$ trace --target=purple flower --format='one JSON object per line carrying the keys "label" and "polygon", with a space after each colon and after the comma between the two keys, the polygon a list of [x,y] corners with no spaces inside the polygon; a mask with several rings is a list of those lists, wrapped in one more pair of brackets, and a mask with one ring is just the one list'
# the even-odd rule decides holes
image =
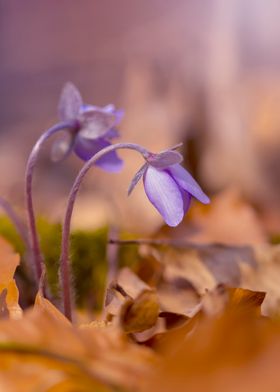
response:
{"label": "purple flower", "polygon": [[211,201],[203,191],[187,170],[180,165],[182,158],[181,154],[171,149],[158,154],[149,153],[145,156],[146,162],[135,175],[128,190],[128,194],[130,194],[139,180],[143,177],[144,188],[147,196],[150,201],[162,216],[166,223],[170,226],[177,226],[182,220],[190,205],[191,198],[194,197],[202,203],[207,204]]}
{"label": "purple flower", "polygon": [[[66,131],[64,135],[55,141],[52,150],[52,158],[55,162],[61,160],[68,156],[70,152],[74,151],[78,157],[85,161],[89,160],[92,156],[105,147],[111,145],[110,140],[118,136],[117,126],[121,120],[124,114],[122,110],[117,110],[114,105],[108,105],[104,107],[100,107],[84,104],[79,91],[72,83],[67,83],[63,88],[59,103],[58,111],[61,121],[65,122],[73,121],[74,126]],[[117,172],[121,170],[124,162],[118,157],[115,150],[97,161],[96,165],[109,172]]]}

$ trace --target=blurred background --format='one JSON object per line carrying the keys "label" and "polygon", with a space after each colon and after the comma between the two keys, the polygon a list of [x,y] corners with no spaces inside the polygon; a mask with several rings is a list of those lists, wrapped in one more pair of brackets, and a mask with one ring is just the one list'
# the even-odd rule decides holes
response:
{"label": "blurred background", "polygon": [[[29,152],[42,131],[57,122],[57,104],[64,82],[71,81],[80,89],[86,103],[100,106],[112,103],[124,109],[126,114],[120,126],[121,140],[138,143],[153,151],[158,151],[183,141],[186,166],[211,196],[232,188],[243,200],[247,200],[264,217],[271,230],[279,230],[280,174],[280,28],[280,2],[276,0],[177,0],[170,1],[150,0],[135,1],[123,0],[60,0],[36,1],[0,0],[0,193],[22,209],[24,201],[24,171]],[[126,193],[130,179],[143,162],[132,151],[120,153],[126,160],[125,170],[120,175],[106,174],[98,169],[92,170],[85,182],[75,212],[74,223],[75,227],[97,227],[106,223],[118,223],[125,229],[140,233],[150,233],[162,224],[162,219],[147,200],[140,183],[128,199]],[[49,148],[46,147],[38,168],[34,188],[37,211],[55,220],[61,220],[70,186],[82,163],[74,156],[59,164],[50,163]]]}

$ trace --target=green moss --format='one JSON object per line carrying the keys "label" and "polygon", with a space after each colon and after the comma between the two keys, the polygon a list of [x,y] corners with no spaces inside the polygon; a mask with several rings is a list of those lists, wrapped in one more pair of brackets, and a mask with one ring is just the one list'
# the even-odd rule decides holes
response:
{"label": "green moss", "polygon": [[[139,245],[137,244],[131,244],[125,245],[125,244],[119,246],[118,256],[119,262],[119,268],[128,266],[133,269],[137,269],[138,266],[141,261],[141,257],[139,253]],[[133,237],[127,233],[122,233],[121,237],[119,238],[122,240],[131,240],[135,239],[135,235]]]}
{"label": "green moss", "polygon": [[[74,292],[76,303],[79,307],[99,308],[102,303],[107,266],[106,257],[107,229],[103,228],[96,231],[74,231],[71,235],[71,257],[73,277]],[[61,225],[50,223],[41,218],[38,222],[38,228],[41,240],[41,248],[46,262],[47,276],[52,295],[59,296],[59,282],[58,278],[61,235]]]}
{"label": "green moss", "polygon": [[6,239],[11,243],[12,243],[16,251],[22,256],[24,253],[25,249],[25,245],[20,236],[17,232],[14,226],[11,222],[8,217],[3,215],[4,216],[0,216],[0,235],[4,237]]}
{"label": "green moss", "polygon": [[76,302],[78,306],[96,308],[100,308],[103,300],[105,279],[107,270],[106,252],[107,242],[107,236],[108,232],[107,228],[103,228],[96,231],[90,231],[86,232],[82,231],[77,231],[72,234],[71,239],[71,243],[72,267],[76,297]]}
{"label": "green moss", "polygon": [[[85,307],[93,309],[98,309],[102,306],[107,269],[106,253],[108,230],[107,228],[102,228],[95,231],[74,231],[71,236],[71,257],[76,304],[80,307]],[[47,278],[52,296],[57,298],[59,295],[59,281],[58,277],[61,235],[61,225],[57,223],[50,223],[46,218],[40,218],[37,222],[41,247],[46,264]],[[20,237],[7,217],[0,217],[0,234],[13,244],[15,248],[21,255],[22,259],[24,258],[24,245]],[[120,261],[120,267],[126,266],[135,267],[140,263],[141,259],[138,252],[138,246],[130,245],[128,246],[119,246],[118,257]],[[27,277],[24,277],[24,268],[21,267],[17,272],[24,279],[22,290],[25,293],[32,283]],[[124,234],[122,238],[128,239],[128,235]]]}
{"label": "green moss", "polygon": [[58,297],[59,293],[59,282],[58,278],[59,264],[60,249],[61,235],[61,225],[58,223],[51,223],[42,217],[38,219],[37,224],[40,240],[41,249],[45,259],[46,267],[47,278],[50,289],[53,296]]}

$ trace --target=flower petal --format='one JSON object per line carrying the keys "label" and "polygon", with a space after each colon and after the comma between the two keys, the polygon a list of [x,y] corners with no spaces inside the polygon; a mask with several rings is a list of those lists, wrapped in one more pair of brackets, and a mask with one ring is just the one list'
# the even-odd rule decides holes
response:
{"label": "flower petal", "polygon": [[177,151],[167,150],[169,151],[164,151],[158,154],[151,154],[146,158],[148,163],[156,168],[164,169],[167,168],[172,165],[180,163],[183,159],[182,155],[178,152]]}
{"label": "flower petal", "polygon": [[75,119],[78,116],[80,108],[83,103],[82,98],[78,89],[70,82],[67,82],[63,88],[60,98],[58,108],[58,112],[59,116],[62,121],[66,121]]}
{"label": "flower petal", "polygon": [[182,195],[180,190],[178,186],[171,176],[168,172],[163,170],[159,170],[151,166],[149,166],[146,171],[143,178],[144,186],[147,197],[162,216],[166,223],[170,226],[176,226],[182,221],[184,214],[184,209]]}
{"label": "flower petal", "polygon": [[103,110],[104,111],[109,113],[113,113],[116,109],[115,110],[115,105],[113,104],[109,104],[107,105],[102,108]]}
{"label": "flower petal", "polygon": [[88,139],[92,140],[104,136],[104,134],[114,126],[116,121],[114,114],[105,112],[101,109],[94,109],[92,110],[87,110],[81,113],[80,118],[81,116],[82,127],[79,133],[82,137]]}
{"label": "flower petal", "polygon": [[69,155],[72,150],[74,143],[74,139],[73,135],[69,132],[64,132],[64,134],[61,134],[54,142],[51,149],[51,160],[55,162],[58,162],[64,159]]}
{"label": "flower petal", "polygon": [[133,178],[128,189],[128,196],[129,196],[139,181],[142,177],[148,166],[148,163],[145,163],[137,172]]}
{"label": "flower petal", "polygon": [[167,170],[171,175],[178,185],[183,189],[188,192],[197,199],[204,204],[209,204],[210,200],[207,195],[203,192],[201,188],[188,171],[184,169],[181,165],[177,164],[176,165],[170,166]]}
{"label": "flower petal", "polygon": [[186,214],[190,207],[191,199],[192,198],[191,194],[186,191],[185,191],[181,189],[181,192],[183,201],[183,205],[184,213]]}
{"label": "flower petal", "polygon": [[120,137],[119,131],[115,128],[112,128],[110,129],[105,133],[103,137],[107,139],[108,140]]}
{"label": "flower petal", "polygon": [[123,109],[116,109],[114,105],[112,104],[110,104],[102,108],[102,109],[104,112],[113,114],[115,117],[115,126],[119,124],[121,121],[125,113]]}
{"label": "flower petal", "polygon": [[123,109],[117,109],[114,111],[115,121],[115,126],[119,124],[120,123],[124,116],[125,112]]}
{"label": "flower petal", "polygon": [[[78,135],[75,142],[74,149],[75,152],[82,160],[86,161],[88,160],[99,151],[108,146],[112,144],[101,138],[94,140],[84,139]],[[123,161],[119,158],[115,151],[108,153],[98,160],[95,164],[101,168],[109,172],[118,172],[122,169],[123,165]]]}

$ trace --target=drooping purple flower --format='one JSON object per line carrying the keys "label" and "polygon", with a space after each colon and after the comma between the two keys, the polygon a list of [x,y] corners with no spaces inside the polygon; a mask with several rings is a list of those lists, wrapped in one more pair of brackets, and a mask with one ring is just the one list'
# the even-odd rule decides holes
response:
{"label": "drooping purple flower", "polygon": [[203,192],[201,188],[188,171],[179,164],[183,159],[181,154],[171,149],[162,152],[158,154],[149,153],[145,156],[146,162],[135,175],[129,187],[128,194],[130,194],[140,179],[143,177],[144,188],[147,196],[150,201],[162,216],[166,223],[170,226],[177,226],[182,220],[189,208],[192,196],[204,204],[208,204],[210,201],[207,195]]}
{"label": "drooping purple flower", "polygon": [[[75,125],[73,128],[69,129],[59,138],[54,142],[52,150],[52,160],[57,161],[62,160],[74,151],[78,157],[85,161],[89,160],[92,156],[103,148],[111,145],[110,140],[118,136],[117,126],[121,120],[124,114],[122,110],[118,110],[111,104],[104,107],[100,107],[84,104],[79,91],[72,83],[67,83],[63,88],[58,107],[58,113],[61,121],[72,121]],[[96,165],[105,170],[111,172],[117,172],[121,170],[123,165],[123,161],[118,156],[115,151],[109,153],[103,158],[97,161]]]}

